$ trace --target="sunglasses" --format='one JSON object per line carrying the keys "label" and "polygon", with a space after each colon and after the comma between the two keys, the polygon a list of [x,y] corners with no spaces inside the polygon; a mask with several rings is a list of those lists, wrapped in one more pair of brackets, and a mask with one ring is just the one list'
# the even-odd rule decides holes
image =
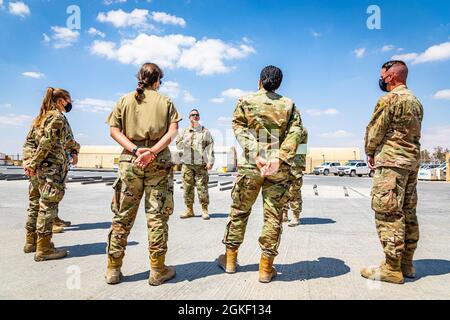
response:
{"label": "sunglasses", "polygon": [[198,114],[191,114],[190,117],[200,117],[200,115]]}

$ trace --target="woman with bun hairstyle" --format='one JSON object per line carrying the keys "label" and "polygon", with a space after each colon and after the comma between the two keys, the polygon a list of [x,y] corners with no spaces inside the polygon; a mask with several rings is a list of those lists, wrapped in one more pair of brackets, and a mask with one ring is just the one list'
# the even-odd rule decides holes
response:
{"label": "woman with bun hairstyle", "polygon": [[145,193],[145,209],[147,221],[150,263],[150,276],[148,281],[150,285],[156,286],[175,277],[175,268],[166,266],[165,261],[168,237],[168,220],[173,211],[173,176],[171,154],[168,146],[177,135],[178,123],[181,119],[172,101],[158,92],[164,73],[155,63],[145,63],[137,74],[138,82],[137,89],[121,98],[108,118],[111,137],[124,148],[119,161],[119,173],[120,183],[116,184],[114,217],[109,235],[107,248],[108,260],[107,271],[105,277],[108,284],[119,284],[122,275],[121,269],[127,243],[127,239],[135,220],[141,199]]}

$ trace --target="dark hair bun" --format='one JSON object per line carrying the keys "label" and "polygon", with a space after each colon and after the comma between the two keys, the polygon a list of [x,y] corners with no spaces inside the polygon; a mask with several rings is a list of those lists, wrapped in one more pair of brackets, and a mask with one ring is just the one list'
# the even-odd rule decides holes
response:
{"label": "dark hair bun", "polygon": [[282,82],[283,78],[283,74],[281,70],[277,67],[271,65],[264,68],[261,72],[260,79],[264,88],[268,91],[273,91],[277,90],[280,86]]}

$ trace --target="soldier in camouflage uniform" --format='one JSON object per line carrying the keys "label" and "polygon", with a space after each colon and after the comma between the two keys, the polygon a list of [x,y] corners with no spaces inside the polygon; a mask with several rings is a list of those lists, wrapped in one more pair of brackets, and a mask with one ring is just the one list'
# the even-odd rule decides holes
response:
{"label": "soldier in camouflage uniform", "polygon": [[193,209],[195,185],[197,188],[199,200],[202,206],[202,216],[204,220],[210,219],[208,211],[209,199],[208,188],[209,176],[208,171],[212,169],[215,160],[214,155],[214,142],[209,130],[199,123],[200,117],[199,111],[195,109],[190,112],[189,118],[191,123],[189,127],[185,129],[178,135],[176,143],[179,150],[182,150],[183,154],[181,161],[182,165],[183,184],[185,204],[187,208],[186,212],[180,217],[183,219],[195,217]]}
{"label": "soldier in camouflage uniform", "polygon": [[251,209],[261,190],[264,204],[264,225],[259,241],[262,252],[259,269],[259,281],[265,283],[270,282],[276,273],[273,263],[281,239],[283,207],[289,199],[288,189],[294,178],[291,173],[291,169],[301,138],[303,127],[300,115],[292,100],[275,93],[281,84],[282,78],[281,70],[273,66],[267,66],[261,73],[258,92],[245,96],[238,101],[232,121],[234,133],[244,152],[245,159],[240,161],[237,178],[232,191],[232,206],[223,241],[226,247],[226,253],[218,257],[218,265],[228,273],[236,273],[238,247],[242,244]]}
{"label": "soldier in camouflage uniform", "polygon": [[33,126],[28,135],[24,147],[24,168],[26,173],[30,178],[30,204],[28,220],[26,227],[27,231],[25,252],[36,252],[34,261],[41,261],[57,259],[67,256],[67,252],[62,250],[56,250],[51,240],[54,220],[57,215],[59,202],[63,199],[65,191],[65,180],[69,165],[65,148],[68,143],[67,138],[71,132],[70,126],[63,112],[70,112],[72,107],[70,94],[66,90],[49,88],[42,104],[39,116],[33,121]]}
{"label": "soldier in camouflage uniform", "polygon": [[[293,212],[293,216],[291,220],[288,225],[290,227],[294,227],[300,225],[300,217],[302,210],[302,205],[303,203],[301,189],[303,185],[303,173],[306,167],[306,154],[302,154],[300,150],[299,150],[293,160],[293,165],[291,168],[291,173],[294,178],[290,186],[289,191],[289,199],[284,207],[283,212],[283,222],[288,222],[288,216],[289,206]],[[307,131],[304,127],[300,142],[302,145],[306,145],[308,135]]]}
{"label": "soldier in camouflage uniform", "polygon": [[[36,226],[36,221],[39,209],[39,201],[40,197],[38,181],[36,176],[30,177],[29,196],[28,218],[26,224],[26,231],[35,232]],[[75,141],[72,130],[69,125],[67,133],[65,150],[69,161],[74,165],[76,165],[78,161],[78,154],[81,146]],[[25,167],[31,158],[37,147],[34,137],[35,137],[35,129],[33,125],[27,135],[25,143],[23,147],[23,159],[24,165]],[[52,230],[53,233],[60,233],[64,231],[64,227],[69,227],[71,222],[60,219],[57,212],[53,225]],[[30,241],[30,244],[26,244],[24,251],[28,253],[35,251],[35,242],[33,246]]]}
{"label": "soldier in camouflage uniform", "polygon": [[415,272],[413,265],[413,258],[419,238],[419,230],[416,212],[417,200],[417,180],[420,161],[420,149],[421,127],[423,116],[423,108],[420,102],[406,86],[408,71],[406,64],[401,61],[390,61],[382,66],[382,76],[380,80],[380,88],[388,93],[379,100],[367,129],[365,139],[365,147],[368,158],[369,166],[377,169],[373,178],[372,199],[372,207],[375,212],[376,227],[385,255],[385,260],[379,268],[362,268],[361,275],[366,278],[400,284],[404,282],[404,277],[414,278]]}
{"label": "soldier in camouflage uniform", "polygon": [[174,105],[170,99],[157,93],[164,72],[156,65],[151,63],[146,63],[141,68],[138,74],[138,87],[135,92],[130,93],[122,97],[108,118],[112,137],[124,148],[123,152],[120,157],[119,172],[119,178],[115,184],[115,191],[112,204],[112,210],[114,214],[112,225],[108,238],[107,252],[108,256],[108,265],[105,277],[108,284],[116,284],[120,282],[121,276],[121,269],[129,234],[134,223],[142,197],[145,193],[145,210],[147,219],[150,261],[151,273],[148,281],[150,285],[159,285],[175,276],[175,268],[166,266],[165,261],[168,237],[168,220],[173,211],[173,171],[170,151],[168,147],[171,142],[176,136],[178,128],[178,123],[181,119]]}

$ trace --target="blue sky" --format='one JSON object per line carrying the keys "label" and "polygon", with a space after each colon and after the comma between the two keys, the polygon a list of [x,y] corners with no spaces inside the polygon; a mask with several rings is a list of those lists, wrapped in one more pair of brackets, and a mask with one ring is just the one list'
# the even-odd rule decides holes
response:
{"label": "blue sky", "polygon": [[[135,90],[136,84],[135,75],[141,62],[152,61],[161,65],[165,71],[163,92],[171,96],[185,119],[180,126],[187,126],[187,114],[194,106],[200,110],[203,124],[212,129],[220,145],[224,139],[219,133],[229,131],[232,114],[238,95],[256,90],[259,72],[265,65],[273,64],[283,68],[285,78],[280,93],[292,98],[302,113],[304,123],[310,133],[310,147],[331,147],[362,146],[365,129],[377,100],[382,94],[378,87],[379,71],[381,64],[395,56],[405,59],[410,67],[409,85],[423,103],[425,110],[422,145],[429,148],[439,144],[449,148],[450,120],[450,3],[446,0],[424,1],[380,1],[349,0],[345,1],[187,0],[100,0],[96,1],[34,0],[11,1],[0,0],[0,152],[19,153],[32,118],[37,115],[46,86],[67,88],[76,102],[74,110],[68,117],[77,138],[82,144],[93,145],[113,144],[104,120],[121,94]],[[381,29],[369,29],[366,22],[370,15],[366,9],[371,5],[377,5],[381,11]],[[75,3],[81,12],[80,29],[68,28],[66,9]]]}

